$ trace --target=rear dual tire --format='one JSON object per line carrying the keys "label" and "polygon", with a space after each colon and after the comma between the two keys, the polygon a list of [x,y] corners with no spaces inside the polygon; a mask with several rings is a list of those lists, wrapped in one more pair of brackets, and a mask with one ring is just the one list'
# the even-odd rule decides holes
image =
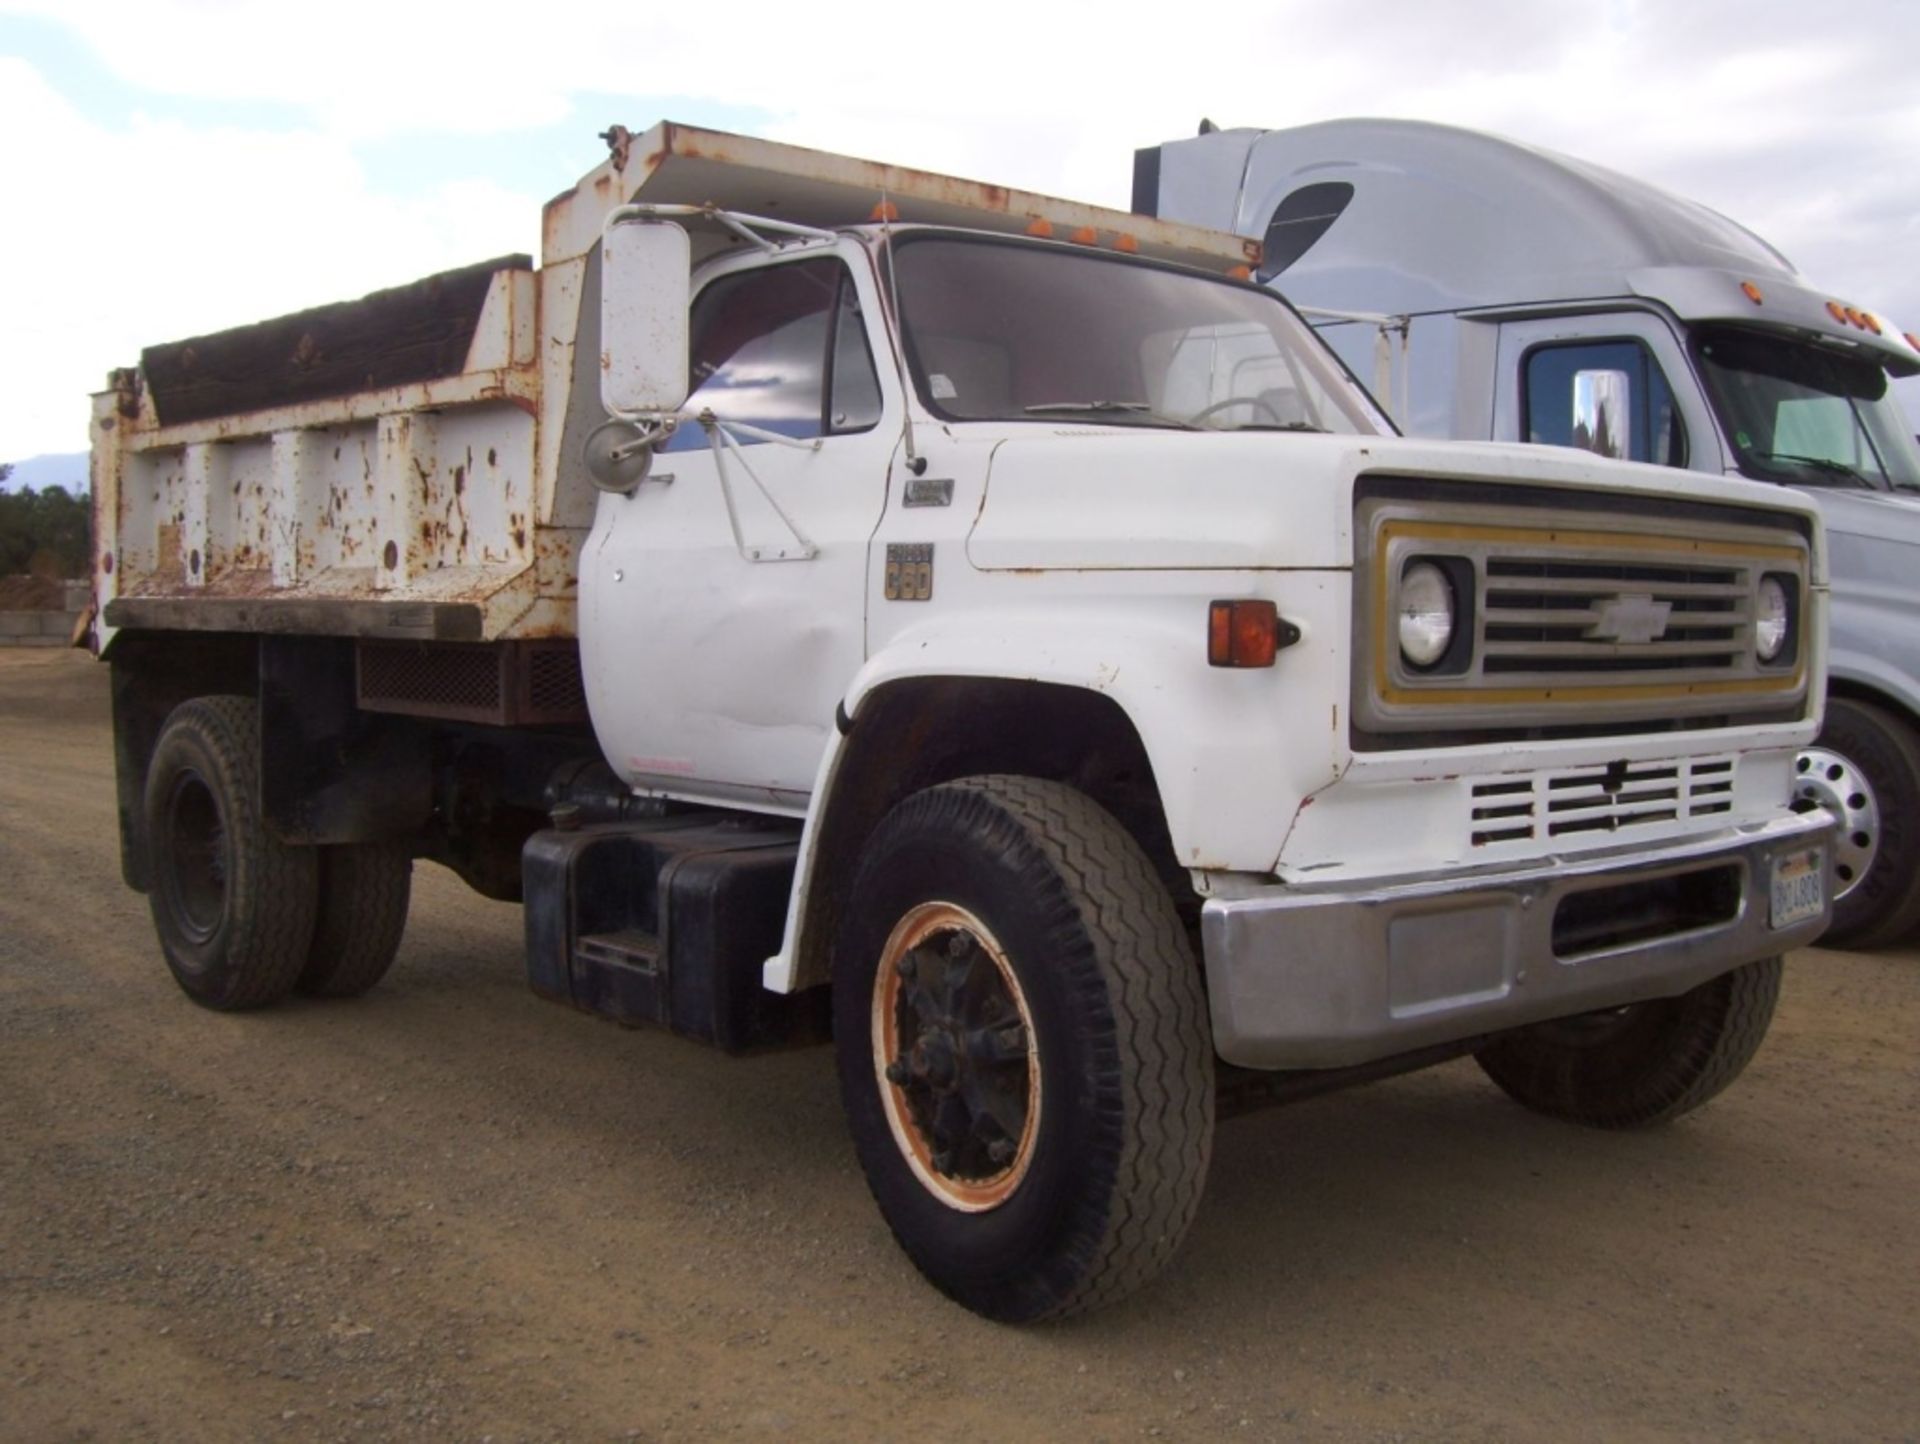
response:
{"label": "rear dual tire", "polygon": [[219,1011],[246,1011],[275,1003],[295,989],[321,996],[346,996],[372,988],[390,965],[406,918],[411,861],[404,849],[383,843],[318,848],[286,844],[266,825],[260,792],[259,722],[256,702],[239,696],[209,696],[186,701],[168,717],[149,764],[142,805],[150,866],[149,906],[166,963],[179,986],[196,1002]]}

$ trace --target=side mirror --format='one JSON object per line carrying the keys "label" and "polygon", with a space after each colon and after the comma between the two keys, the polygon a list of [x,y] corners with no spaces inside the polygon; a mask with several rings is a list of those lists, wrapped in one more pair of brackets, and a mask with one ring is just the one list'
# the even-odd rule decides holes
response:
{"label": "side mirror", "polygon": [[1572,422],[1572,445],[1600,455],[1620,459],[1630,459],[1632,444],[1631,383],[1627,373],[1619,370],[1581,370],[1573,376]]}
{"label": "side mirror", "polygon": [[687,231],[670,221],[614,218],[602,236],[600,372],[601,403],[613,417],[675,413],[688,396],[688,323],[691,252]]}

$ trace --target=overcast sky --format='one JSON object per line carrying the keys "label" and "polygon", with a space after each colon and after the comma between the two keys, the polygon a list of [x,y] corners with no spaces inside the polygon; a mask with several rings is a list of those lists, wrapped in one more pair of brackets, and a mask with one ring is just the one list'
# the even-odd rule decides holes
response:
{"label": "overcast sky", "polygon": [[[1191,133],[1202,114],[1224,125],[1281,126],[1359,113],[1477,126],[1596,161],[1704,201],[1763,234],[1830,293],[1920,331],[1920,4],[1913,0],[1594,0],[1574,4],[1532,0],[1290,0],[1247,8],[967,2],[940,6],[617,5],[560,0],[512,6],[347,0],[299,8],[234,0],[0,0],[0,194],[4,194],[5,345],[0,347],[0,460],[86,448],[87,394],[142,347],[348,297],[485,257],[538,249],[539,207],[605,154],[597,130],[673,118],[1126,207],[1134,148]],[[1920,389],[1902,387],[1910,416]]]}

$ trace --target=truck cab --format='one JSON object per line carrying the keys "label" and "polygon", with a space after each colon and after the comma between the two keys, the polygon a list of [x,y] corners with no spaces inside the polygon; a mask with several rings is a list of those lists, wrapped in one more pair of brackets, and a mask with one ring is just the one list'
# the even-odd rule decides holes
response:
{"label": "truck cab", "polygon": [[1611,456],[1800,488],[1820,508],[1833,548],[1833,624],[1827,729],[1803,758],[1801,793],[1842,818],[1834,943],[1875,947],[1920,927],[1920,639],[1911,626],[1915,547],[1920,545],[1920,449],[1890,383],[1920,373],[1920,344],[1890,321],[1815,285],[1760,236],[1704,206],[1593,164],[1494,136],[1425,122],[1349,119],[1279,130],[1222,129],[1141,151],[1136,159],[1135,210],[1265,238],[1260,277],[1295,302],[1411,434],[1573,446]]}

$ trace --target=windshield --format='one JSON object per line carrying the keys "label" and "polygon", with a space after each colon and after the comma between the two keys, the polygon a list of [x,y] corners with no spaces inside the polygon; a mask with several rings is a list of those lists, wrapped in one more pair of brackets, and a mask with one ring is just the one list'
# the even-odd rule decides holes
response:
{"label": "windshield", "polygon": [[1797,484],[1920,490],[1920,451],[1890,389],[1887,376],[1877,364],[1770,335],[1729,327],[1701,328],[1694,347],[1704,381],[1725,432],[1737,452],[1739,470],[1748,476]]}
{"label": "windshield", "polygon": [[906,349],[920,397],[937,415],[956,420],[1095,421],[1114,424],[1199,429],[1252,429],[1380,434],[1392,428],[1306,326],[1271,293],[1171,268],[1041,244],[913,234],[897,239],[894,263]]}

